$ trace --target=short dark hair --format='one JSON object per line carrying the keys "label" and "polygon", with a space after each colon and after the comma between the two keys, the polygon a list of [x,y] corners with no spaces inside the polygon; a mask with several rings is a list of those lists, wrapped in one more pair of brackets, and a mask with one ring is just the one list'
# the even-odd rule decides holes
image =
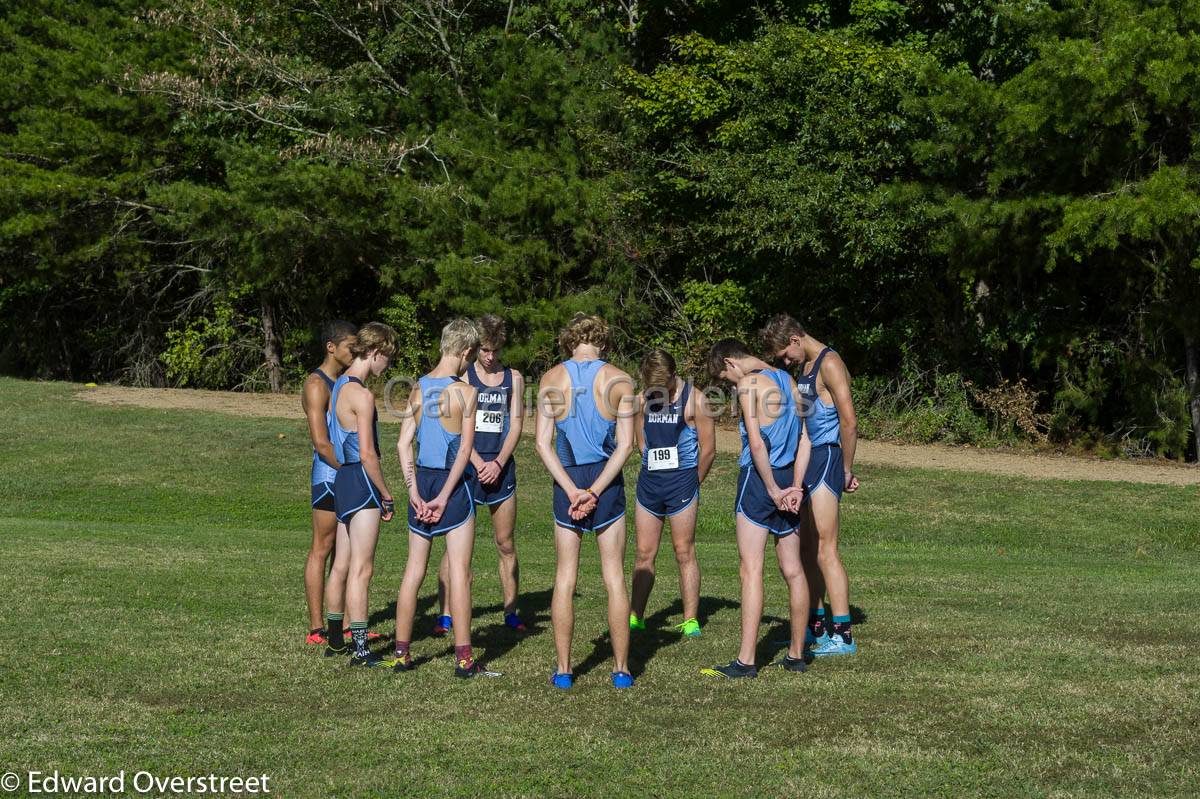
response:
{"label": "short dark hair", "polygon": [[321,331],[321,339],[322,343],[332,343],[337,344],[346,338],[355,336],[359,328],[350,322],[342,319],[327,320],[322,326]]}
{"label": "short dark hair", "polygon": [[752,357],[748,347],[741,340],[734,338],[726,338],[715,343],[710,350],[707,361],[708,371],[712,377],[718,378],[725,369],[724,359]]}

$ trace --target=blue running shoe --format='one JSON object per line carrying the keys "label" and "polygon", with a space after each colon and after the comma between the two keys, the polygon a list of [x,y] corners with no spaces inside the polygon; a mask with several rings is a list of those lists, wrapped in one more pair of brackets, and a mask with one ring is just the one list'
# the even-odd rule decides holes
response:
{"label": "blue running shoe", "polygon": [[446,635],[452,628],[452,618],[448,615],[440,615],[436,621],[432,631],[433,635],[438,637]]}
{"label": "blue running shoe", "polygon": [[507,627],[516,632],[526,632],[527,628],[523,621],[520,618],[517,613],[512,612],[505,615],[504,622]]}
{"label": "blue running shoe", "polygon": [[566,690],[573,687],[573,675],[570,673],[565,673],[553,672],[551,679],[552,686],[558,689]]}
{"label": "blue running shoe", "polygon": [[805,639],[805,647],[821,647],[825,645],[829,642],[830,638],[828,633],[824,632],[818,637],[813,636],[811,630],[806,630]]}
{"label": "blue running shoe", "polygon": [[814,657],[822,657],[852,655],[857,652],[857,644],[854,642],[846,643],[840,634],[835,633],[830,636],[828,640],[814,648],[812,652]]}
{"label": "blue running shoe", "polygon": [[634,685],[634,680],[631,674],[627,672],[613,672],[611,676],[612,684],[614,688],[623,689],[630,688]]}

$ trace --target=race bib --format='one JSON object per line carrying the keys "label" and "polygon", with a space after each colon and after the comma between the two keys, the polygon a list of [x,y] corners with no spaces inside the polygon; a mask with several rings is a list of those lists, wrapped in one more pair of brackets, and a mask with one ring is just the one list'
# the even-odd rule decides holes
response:
{"label": "race bib", "polygon": [[667,470],[679,469],[678,447],[664,447],[662,448],[652,448],[647,450],[647,467],[648,471]]}
{"label": "race bib", "polygon": [[490,410],[478,409],[476,413],[475,424],[475,432],[494,433],[501,433],[503,429],[504,412],[497,410]]}

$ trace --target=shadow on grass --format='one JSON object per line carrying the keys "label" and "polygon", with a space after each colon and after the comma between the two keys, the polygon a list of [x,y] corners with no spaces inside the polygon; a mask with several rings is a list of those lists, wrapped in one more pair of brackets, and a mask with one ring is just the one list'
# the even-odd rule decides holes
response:
{"label": "shadow on grass", "polygon": [[[664,648],[687,641],[678,630],[666,623],[669,619],[682,613],[682,602],[677,598],[672,604],[657,611],[645,619],[647,629],[631,633],[630,652],[630,672],[636,678],[643,673],[646,665]],[[573,670],[576,676],[581,677],[611,658],[611,637],[607,632],[592,640],[592,652]],[[709,596],[701,596],[696,620],[704,627],[710,617],[722,609],[737,607],[737,603],[727,599]]]}

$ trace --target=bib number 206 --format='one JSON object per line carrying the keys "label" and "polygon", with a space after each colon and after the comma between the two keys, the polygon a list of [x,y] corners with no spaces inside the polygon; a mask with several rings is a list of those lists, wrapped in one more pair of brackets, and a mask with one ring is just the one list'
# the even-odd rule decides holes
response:
{"label": "bib number 206", "polygon": [[503,411],[496,411],[479,409],[476,413],[475,428],[476,432],[494,433],[498,433],[502,432],[503,426]]}

